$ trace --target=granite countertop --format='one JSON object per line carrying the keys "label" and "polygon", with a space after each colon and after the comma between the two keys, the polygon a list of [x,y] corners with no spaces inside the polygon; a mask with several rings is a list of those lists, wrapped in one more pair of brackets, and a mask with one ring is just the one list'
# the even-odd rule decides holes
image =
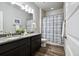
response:
{"label": "granite countertop", "polygon": [[22,35],[17,35],[10,37],[4,37],[0,38],[0,45],[10,42],[17,40],[19,40],[23,38],[29,37],[40,34],[41,33],[34,33],[30,34]]}

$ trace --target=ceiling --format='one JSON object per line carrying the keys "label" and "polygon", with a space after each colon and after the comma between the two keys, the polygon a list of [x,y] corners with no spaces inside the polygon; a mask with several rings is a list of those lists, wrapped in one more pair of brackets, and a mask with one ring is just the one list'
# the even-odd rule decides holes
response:
{"label": "ceiling", "polygon": [[[40,9],[41,8],[46,11],[59,9],[62,8],[63,8],[63,2],[34,2],[36,6],[37,5]],[[55,8],[53,9],[50,8]]]}

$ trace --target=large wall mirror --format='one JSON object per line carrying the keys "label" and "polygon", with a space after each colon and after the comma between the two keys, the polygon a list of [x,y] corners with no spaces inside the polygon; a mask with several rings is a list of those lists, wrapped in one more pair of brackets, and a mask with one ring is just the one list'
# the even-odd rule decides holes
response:
{"label": "large wall mirror", "polygon": [[25,4],[22,2],[23,3],[19,2],[11,2],[13,3],[9,2],[0,2],[0,34],[3,33],[16,33],[17,28],[18,29],[23,30],[29,33],[34,32],[34,24],[33,17],[34,9],[29,6],[30,5]]}

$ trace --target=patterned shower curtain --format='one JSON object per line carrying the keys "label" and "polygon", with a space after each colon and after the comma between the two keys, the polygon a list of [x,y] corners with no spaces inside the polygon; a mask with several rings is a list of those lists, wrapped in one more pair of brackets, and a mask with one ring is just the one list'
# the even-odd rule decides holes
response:
{"label": "patterned shower curtain", "polygon": [[63,14],[59,14],[61,15],[53,15],[44,17],[42,23],[42,38],[46,39],[51,42],[53,43],[60,44],[62,45],[64,42],[64,41],[62,37],[62,29],[64,17]]}

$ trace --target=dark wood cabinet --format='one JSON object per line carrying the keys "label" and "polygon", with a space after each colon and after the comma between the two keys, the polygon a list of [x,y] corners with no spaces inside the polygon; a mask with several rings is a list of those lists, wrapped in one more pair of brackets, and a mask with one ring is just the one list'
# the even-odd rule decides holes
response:
{"label": "dark wood cabinet", "polygon": [[31,39],[31,54],[34,55],[34,54],[41,46],[41,35],[35,35],[37,36],[32,36]]}
{"label": "dark wood cabinet", "polygon": [[1,55],[5,56],[25,56],[26,54],[25,49],[25,45],[21,45],[23,46],[17,47],[15,48],[6,52]]}
{"label": "dark wood cabinet", "polygon": [[19,53],[18,56],[26,56],[26,52],[27,54],[25,47],[26,49],[26,45],[25,44],[23,45],[22,46],[17,48],[17,52]]}
{"label": "dark wood cabinet", "polygon": [[0,45],[0,56],[28,56],[32,55],[40,48],[41,44],[41,35],[37,35],[29,37],[28,37],[17,40],[16,41],[10,42]]}
{"label": "dark wood cabinet", "polygon": [[[7,56],[14,56],[25,55],[26,53],[25,54],[26,48],[25,50],[26,46],[26,39],[19,39],[21,40],[17,40],[12,42],[5,43],[7,44],[0,45],[0,55]],[[27,39],[28,39],[28,38],[27,37]]]}
{"label": "dark wood cabinet", "polygon": [[31,55],[30,50],[30,46],[31,46],[30,42],[30,38],[26,40],[26,49],[25,47],[26,51],[26,56],[30,56]]}

